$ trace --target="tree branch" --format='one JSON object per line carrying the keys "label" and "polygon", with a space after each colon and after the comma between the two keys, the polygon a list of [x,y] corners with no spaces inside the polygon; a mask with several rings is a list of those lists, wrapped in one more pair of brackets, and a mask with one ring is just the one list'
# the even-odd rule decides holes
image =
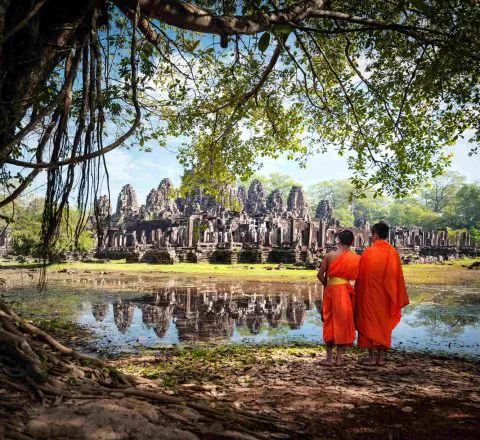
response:
{"label": "tree branch", "polygon": [[[261,13],[253,15],[238,16],[228,15],[218,15],[208,10],[193,4],[184,2],[180,0],[138,0],[143,15],[160,20],[167,24],[179,28],[198,32],[222,35],[237,34],[255,34],[267,30],[273,24],[283,24],[301,21],[311,16],[314,11],[318,11],[330,4],[331,0],[316,0],[300,1],[292,6],[275,13]],[[137,0],[114,0],[115,4],[121,8],[134,9]]]}
{"label": "tree branch", "polygon": [[18,198],[28,186],[32,183],[34,179],[42,170],[40,169],[35,169],[29,173],[18,187],[7,197],[0,201],[0,208],[12,202]]}
{"label": "tree branch", "polygon": [[[352,15],[338,11],[329,10],[332,0],[312,0],[300,1],[289,7],[282,10],[241,16],[227,15],[220,15],[194,4],[185,2],[181,0],[139,0],[139,4],[143,15],[159,20],[165,23],[178,28],[202,33],[217,34],[222,36],[236,34],[251,35],[269,30],[272,25],[279,24],[290,24],[294,26],[299,26],[300,22],[310,18],[317,18],[343,21],[366,26],[362,31],[369,31],[375,29],[395,30],[426,42],[428,38],[418,33],[427,33],[445,35],[439,31],[423,27],[405,25]],[[134,9],[137,0],[113,0],[120,9]]]}
{"label": "tree branch", "polygon": [[22,20],[10,30],[8,34],[3,37],[4,38],[0,40],[0,45],[3,45],[5,42],[7,40],[13,35],[27,25],[30,20],[34,17],[46,2],[48,0],[42,0],[36,4],[26,16],[23,20]]}
{"label": "tree branch", "polygon": [[[238,109],[244,104],[251,98],[257,94],[268,78],[270,74],[273,70],[278,60],[281,53],[283,47],[283,43],[279,42],[270,60],[261,77],[255,86],[249,91],[239,98],[238,97],[238,102],[233,111],[230,117],[230,122],[223,132],[215,139],[215,143],[219,141],[226,136],[226,135],[235,124],[233,119]],[[219,108],[216,113],[222,109],[228,105],[226,105]]]}

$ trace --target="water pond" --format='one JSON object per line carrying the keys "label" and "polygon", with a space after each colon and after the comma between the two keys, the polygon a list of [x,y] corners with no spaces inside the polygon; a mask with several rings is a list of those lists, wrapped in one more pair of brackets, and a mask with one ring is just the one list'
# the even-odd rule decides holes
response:
{"label": "water pond", "polygon": [[[237,282],[233,283],[196,281],[185,279],[145,279],[133,277],[129,279],[62,280],[52,284],[46,292],[36,293],[29,289],[17,289],[7,293],[7,298],[18,300],[24,310],[36,315],[55,316],[73,321],[89,328],[95,336],[93,350],[112,355],[122,352],[138,352],[143,348],[179,344],[193,345],[204,342],[267,343],[294,341],[322,342],[322,324],[319,313],[321,286],[317,284],[294,284]],[[480,359],[480,289],[474,286],[439,286],[411,287],[409,291],[412,304],[404,309],[403,318],[393,333],[393,346],[400,349],[472,356]]]}

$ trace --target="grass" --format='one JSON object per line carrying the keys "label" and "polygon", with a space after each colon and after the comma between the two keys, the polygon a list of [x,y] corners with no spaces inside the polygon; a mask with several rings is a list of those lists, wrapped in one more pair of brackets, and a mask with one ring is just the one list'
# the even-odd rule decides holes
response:
{"label": "grass", "polygon": [[[48,271],[55,271],[66,269],[95,272],[119,272],[127,274],[180,275],[196,278],[200,277],[216,278],[226,280],[236,280],[271,282],[316,282],[316,271],[299,268],[288,264],[284,270],[276,270],[278,264],[237,264],[181,263],[170,265],[139,263],[128,263],[124,260],[117,260],[104,263],[83,263],[79,262],[49,265]],[[449,284],[453,285],[480,284],[480,271],[466,270],[466,266],[480,259],[463,259],[439,264],[421,264],[404,266],[405,276],[408,284],[417,285]],[[0,263],[0,268],[11,268],[22,267],[26,269],[37,267],[36,263],[20,265],[10,263]]]}
{"label": "grass", "polygon": [[165,388],[192,381],[215,381],[229,378],[233,372],[236,376],[243,375],[248,380],[248,371],[253,367],[261,364],[280,365],[285,363],[287,359],[314,356],[325,351],[324,347],[317,344],[304,342],[286,344],[276,345],[263,344],[259,345],[250,345],[231,344],[212,346],[202,346],[193,348],[152,350],[155,357],[154,361],[148,360],[144,357],[128,357],[117,360],[120,370],[127,373],[143,376],[152,379],[159,379]]}
{"label": "grass", "polygon": [[480,271],[473,270],[469,270],[465,267],[471,264],[475,261],[480,261],[479,259],[463,259],[461,260],[451,261],[440,264],[421,264],[404,266],[404,272],[407,283],[413,285],[434,285],[438,284],[447,285],[480,285]]}

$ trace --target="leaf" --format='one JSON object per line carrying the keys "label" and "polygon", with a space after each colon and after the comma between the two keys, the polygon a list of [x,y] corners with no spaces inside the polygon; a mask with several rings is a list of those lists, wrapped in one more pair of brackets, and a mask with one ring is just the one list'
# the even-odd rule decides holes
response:
{"label": "leaf", "polygon": [[426,13],[424,14],[428,14],[432,11],[431,10],[430,6],[426,4],[423,0],[410,0],[410,2],[412,5],[413,6],[422,12]]}
{"label": "leaf", "polygon": [[273,26],[273,31],[278,35],[288,35],[292,32],[292,28],[290,25],[286,24],[279,24]]}
{"label": "leaf", "polygon": [[257,46],[261,52],[265,52],[268,47],[270,43],[270,39],[271,37],[270,33],[266,32],[259,38]]}
{"label": "leaf", "polygon": [[193,51],[199,46],[200,42],[200,40],[197,40],[193,42],[191,46],[191,49],[189,50]]}

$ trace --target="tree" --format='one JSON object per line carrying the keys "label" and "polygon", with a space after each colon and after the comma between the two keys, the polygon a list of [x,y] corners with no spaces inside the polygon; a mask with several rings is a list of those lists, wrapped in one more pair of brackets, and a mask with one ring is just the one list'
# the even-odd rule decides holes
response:
{"label": "tree", "polygon": [[382,221],[387,221],[389,209],[389,204],[392,202],[386,197],[373,197],[376,195],[371,192],[367,192],[364,197],[354,200],[352,206],[352,210],[355,222],[365,223],[367,222],[371,224]]}
{"label": "tree", "polygon": [[41,171],[46,169],[47,179],[43,233],[46,246],[53,240],[76,178],[79,182],[77,196],[80,211],[87,209],[98,192],[103,155],[122,145],[138,145],[147,150],[152,140],[164,146],[166,134],[188,136],[188,142],[178,151],[182,164],[193,171],[186,183],[193,185],[196,176],[214,194],[218,184],[251,177],[254,162],[285,154],[302,162],[311,154],[333,147],[348,158],[357,191],[372,188],[401,196],[430,176],[438,176],[450,159],[442,152],[469,128],[476,143],[479,136],[477,79],[480,67],[478,61],[480,8],[475,0],[337,2],[329,0],[234,1],[198,0],[189,4],[178,0],[125,0],[78,2],[72,0],[4,1],[0,7],[1,74],[0,87],[0,159],[4,167],[4,181],[17,177],[20,183],[2,203],[6,204],[17,198]]}
{"label": "tree", "polygon": [[480,185],[477,183],[463,184],[456,194],[455,199],[455,204],[451,206],[445,214],[445,219],[449,226],[460,229],[461,228],[471,228],[480,229]]}
{"label": "tree", "polygon": [[354,220],[353,214],[351,208],[351,198],[353,197],[354,187],[352,183],[347,179],[338,180],[334,179],[333,180],[321,181],[315,184],[309,186],[308,191],[309,199],[311,203],[310,208],[311,215],[315,216],[316,209],[320,200],[328,200],[331,204],[333,209],[332,216],[336,219],[340,220],[343,225],[348,226],[353,226]]}
{"label": "tree", "polygon": [[327,200],[331,203],[333,208],[346,207],[350,206],[354,190],[355,189],[352,183],[347,179],[337,180],[339,179],[332,179],[334,180],[321,181],[308,187],[308,192],[312,200],[314,200],[316,205],[320,200]]}
{"label": "tree", "polygon": [[389,206],[388,223],[397,226],[418,226],[430,230],[441,226],[441,216],[432,210],[427,206],[423,205],[417,198],[407,198],[398,200],[396,200]]}
{"label": "tree", "polygon": [[[8,225],[13,241],[13,250],[18,255],[40,257],[42,248],[42,220],[44,205],[44,199],[36,197],[26,201],[21,200],[17,201],[14,219]],[[55,244],[50,250],[50,257],[55,258],[59,255],[73,251],[84,252],[88,252],[94,249],[95,241],[91,227],[81,230],[76,240],[75,228],[78,226],[79,215],[78,211],[69,207],[66,212],[58,231],[59,237]],[[11,213],[5,211],[4,207],[2,214],[7,218],[11,218]]]}
{"label": "tree", "polygon": [[455,199],[458,191],[466,179],[458,173],[450,171],[438,177],[433,179],[421,193],[420,196],[424,202],[425,206],[437,213],[442,212],[446,207],[455,203]]}
{"label": "tree", "polygon": [[388,205],[390,202],[389,198],[377,196],[374,191],[368,190],[364,191],[360,197],[355,197],[355,186],[349,179],[334,180],[322,181],[309,187],[309,193],[315,202],[315,206],[321,200],[328,200],[332,204],[333,210],[333,217],[341,221],[342,225],[347,226],[353,226],[358,222],[364,223],[366,222],[373,223],[381,220],[385,221],[388,215]]}
{"label": "tree", "polygon": [[[214,194],[222,184],[247,179],[254,173],[254,162],[284,155],[303,163],[309,155],[333,147],[348,158],[356,189],[403,195],[430,176],[438,176],[450,159],[442,150],[471,128],[475,144],[480,139],[479,100],[480,8],[475,0],[358,1],[308,0],[253,1],[249,0],[198,0],[187,3],[180,0],[1,0],[0,5],[0,176],[11,192],[0,203],[0,208],[15,201],[43,170],[47,181],[42,224],[42,255],[47,257],[64,219],[72,196],[76,198],[80,219],[76,239],[88,218],[87,211],[99,194],[104,155],[121,146],[137,145],[148,150],[152,141],[164,146],[166,134],[189,137],[178,153],[182,164],[191,171],[185,184],[196,185],[199,181]],[[73,352],[17,316],[1,303],[0,354],[9,367],[20,365],[39,395],[56,393],[57,379],[41,389],[34,384],[46,380],[46,372],[68,371],[73,376],[110,380],[102,362]],[[100,366],[93,374],[84,366],[63,361],[62,357]],[[182,404],[180,400],[169,397],[169,403]],[[156,396],[157,401],[168,401],[165,396]],[[44,343],[55,352],[45,352]]]}

